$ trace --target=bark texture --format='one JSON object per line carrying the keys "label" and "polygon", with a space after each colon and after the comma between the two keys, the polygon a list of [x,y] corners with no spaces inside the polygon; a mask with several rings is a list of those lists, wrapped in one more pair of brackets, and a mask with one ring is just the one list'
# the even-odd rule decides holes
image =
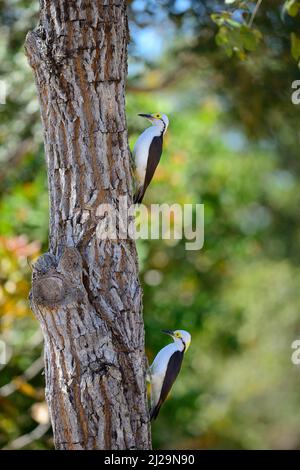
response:
{"label": "bark texture", "polygon": [[130,154],[128,148],[124,96],[127,61],[128,28],[125,0],[40,0],[40,23],[36,30],[28,34],[26,41],[26,52],[35,76],[40,103],[43,124],[50,200],[50,248],[38,261],[34,267],[31,297],[32,308],[41,325],[45,340],[46,397],[49,405],[56,449],[150,449],[151,444],[145,382],[146,364],[144,349],[144,328],[141,313],[141,297],[135,243],[129,240],[98,240],[96,234],[98,205],[108,202],[117,208],[120,196],[131,195]]}

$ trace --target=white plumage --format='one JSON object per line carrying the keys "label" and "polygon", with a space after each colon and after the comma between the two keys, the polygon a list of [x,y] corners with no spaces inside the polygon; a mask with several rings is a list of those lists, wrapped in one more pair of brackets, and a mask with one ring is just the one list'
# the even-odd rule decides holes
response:
{"label": "white plumage", "polygon": [[169,123],[168,117],[164,114],[155,113],[157,114],[138,114],[143,117],[144,117],[150,121],[152,126],[146,129],[139,137],[134,146],[133,153],[136,169],[136,181],[137,185],[136,192],[134,199],[134,203],[141,203],[147,188],[151,181],[162,154],[163,142],[163,137],[168,127]]}
{"label": "white plumage", "polygon": [[177,377],[180,370],[184,353],[186,352],[191,342],[191,336],[186,330],[178,330],[174,331],[168,330],[164,330],[164,332],[173,338],[174,342],[164,347],[156,356],[150,368],[151,394],[151,419],[156,418],[159,412],[161,406],[167,397],[171,389],[173,384]]}
{"label": "white plumage", "polygon": [[173,343],[169,344],[159,351],[152,364],[150,369],[151,377],[151,404],[152,408],[157,404],[159,400],[163,382],[166,372],[169,360],[173,353],[177,350],[177,346]]}
{"label": "white plumage", "polygon": [[144,131],[139,137],[136,142],[133,150],[134,160],[135,158],[136,172],[138,186],[142,186],[144,183],[147,165],[149,154],[149,149],[154,137],[158,137],[161,135],[161,131],[158,126],[151,126]]}

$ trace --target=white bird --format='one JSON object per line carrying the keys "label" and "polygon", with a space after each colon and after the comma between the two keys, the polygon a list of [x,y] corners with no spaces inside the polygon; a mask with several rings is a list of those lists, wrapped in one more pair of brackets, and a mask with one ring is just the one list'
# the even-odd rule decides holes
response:
{"label": "white bird", "polygon": [[162,330],[162,332],[168,334],[173,338],[174,342],[164,347],[156,356],[150,368],[151,396],[151,402],[150,419],[156,419],[162,405],[166,399],[180,371],[184,354],[190,346],[191,340],[191,336],[186,330]]}
{"label": "white bird", "polygon": [[147,118],[152,124],[152,126],[147,128],[139,137],[135,144],[133,151],[134,161],[135,159],[137,187],[134,199],[134,203],[141,203],[143,199],[146,190],[152,179],[161,157],[163,145],[163,139],[169,124],[169,118],[164,114],[157,113],[153,114],[140,114],[138,115]]}

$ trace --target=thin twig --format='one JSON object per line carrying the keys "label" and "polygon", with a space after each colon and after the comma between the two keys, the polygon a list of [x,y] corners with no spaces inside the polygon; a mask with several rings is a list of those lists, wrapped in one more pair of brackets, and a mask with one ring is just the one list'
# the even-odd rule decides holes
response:
{"label": "thin twig", "polygon": [[29,366],[29,367],[23,374],[19,376],[14,378],[11,382],[7,384],[2,386],[0,389],[0,396],[2,397],[6,397],[10,395],[19,389],[20,385],[20,382],[27,382],[31,380],[33,378],[39,373],[40,373],[44,366],[44,363],[43,356],[41,356]]}
{"label": "thin twig", "polygon": [[262,0],[258,0],[252,13],[251,17],[249,21],[248,26],[251,28],[256,15],[260,6],[262,2]]}
{"label": "thin twig", "polygon": [[45,435],[50,428],[51,426],[50,422],[46,424],[39,424],[34,430],[27,434],[22,435],[6,445],[6,446],[1,449],[2,450],[17,450],[23,448],[31,443],[40,439]]}

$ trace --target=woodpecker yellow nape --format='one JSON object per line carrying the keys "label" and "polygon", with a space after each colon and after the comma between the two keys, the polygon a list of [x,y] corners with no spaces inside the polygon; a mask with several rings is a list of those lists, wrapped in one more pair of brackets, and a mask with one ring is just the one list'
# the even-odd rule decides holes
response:
{"label": "woodpecker yellow nape", "polygon": [[150,416],[151,420],[156,418],[162,405],[166,399],[180,371],[184,354],[187,350],[191,342],[191,336],[186,330],[162,330],[162,332],[172,337],[173,339],[173,343],[167,345],[157,354],[150,368],[151,392],[151,407]]}
{"label": "woodpecker yellow nape", "polygon": [[157,113],[149,114],[140,113],[139,116],[143,117],[149,120],[152,125],[146,129],[144,131],[139,137],[134,146],[133,153],[136,169],[136,179],[137,187],[134,198],[134,203],[141,203],[143,199],[145,192],[153,177],[162,154],[163,144],[163,138],[167,130],[169,123],[168,117],[164,114]]}

